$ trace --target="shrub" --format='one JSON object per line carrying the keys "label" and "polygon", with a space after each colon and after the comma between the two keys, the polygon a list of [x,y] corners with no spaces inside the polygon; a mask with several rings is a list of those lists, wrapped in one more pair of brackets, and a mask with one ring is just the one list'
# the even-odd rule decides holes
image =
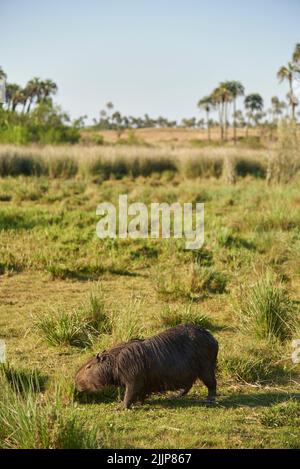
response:
{"label": "shrub", "polygon": [[276,339],[283,341],[291,337],[297,325],[297,311],[295,305],[280,282],[277,286],[271,275],[267,274],[259,280],[252,286],[242,290],[239,301],[239,310],[242,329],[254,334],[256,337],[269,340]]}

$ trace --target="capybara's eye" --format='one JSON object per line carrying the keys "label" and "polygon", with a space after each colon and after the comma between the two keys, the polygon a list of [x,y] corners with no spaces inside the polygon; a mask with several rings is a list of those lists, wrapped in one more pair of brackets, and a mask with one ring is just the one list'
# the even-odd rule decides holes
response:
{"label": "capybara's eye", "polygon": [[90,363],[89,365],[86,366],[86,369],[90,369],[91,367]]}

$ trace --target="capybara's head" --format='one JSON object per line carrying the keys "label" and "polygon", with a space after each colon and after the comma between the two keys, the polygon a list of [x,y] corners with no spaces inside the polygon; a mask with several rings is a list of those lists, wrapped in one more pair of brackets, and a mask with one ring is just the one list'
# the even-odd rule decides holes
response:
{"label": "capybara's head", "polygon": [[88,360],[77,372],[75,378],[75,384],[77,391],[84,392],[96,392],[100,390],[109,385],[113,384],[113,362],[112,358],[109,353],[105,353],[105,350],[103,353],[99,353],[94,357]]}

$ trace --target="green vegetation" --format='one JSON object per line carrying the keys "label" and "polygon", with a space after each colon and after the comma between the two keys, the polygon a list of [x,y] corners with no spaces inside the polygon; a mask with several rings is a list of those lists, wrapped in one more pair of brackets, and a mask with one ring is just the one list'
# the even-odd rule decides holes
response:
{"label": "green vegetation", "polygon": [[240,311],[242,326],[249,332],[260,338],[271,340],[276,339],[283,341],[292,337],[295,332],[299,319],[296,306],[289,296],[287,292],[281,284],[277,285],[269,274],[264,277],[260,278],[256,284],[250,287],[248,291],[242,290],[240,301]]}
{"label": "green vegetation", "polygon": [[[233,184],[228,184],[226,174],[204,171],[188,176],[186,172],[190,159],[211,161],[239,160],[264,161],[264,150],[218,148],[185,149],[126,147],[103,147],[14,148],[6,146],[1,149],[2,162],[12,161],[10,168],[20,168],[19,159],[26,158],[26,175],[20,170],[2,170],[0,182],[0,293],[1,339],[6,340],[9,365],[2,369],[0,393],[0,446],[16,448],[121,447],[299,447],[299,397],[298,388],[299,366],[291,362],[291,340],[299,337],[300,251],[299,172],[286,184],[269,184],[254,171],[245,175],[235,171]],[[195,385],[187,396],[180,399],[167,399],[156,394],[129,412],[116,412],[120,393],[108,391],[93,399],[74,399],[73,381],[76,370],[88,357],[120,341],[146,337],[181,322],[191,322],[210,329],[219,341],[218,379],[219,389],[218,405],[207,408],[200,403],[206,391],[200,383]],[[127,193],[130,201],[169,202],[205,201],[205,245],[197,251],[186,251],[183,240],[109,239],[100,241],[95,235],[96,207],[103,200],[116,203],[121,193]],[[122,173],[119,161],[125,161],[130,169],[135,159],[156,169],[144,175],[128,170]],[[90,168],[98,160],[107,161],[115,170],[106,174]],[[175,170],[157,169],[166,158],[175,166]]]}

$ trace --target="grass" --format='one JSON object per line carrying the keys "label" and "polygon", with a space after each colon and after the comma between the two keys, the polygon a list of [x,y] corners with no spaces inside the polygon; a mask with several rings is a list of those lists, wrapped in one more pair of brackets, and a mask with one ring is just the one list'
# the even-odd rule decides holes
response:
{"label": "grass", "polygon": [[247,290],[243,289],[240,300],[240,306],[241,326],[248,332],[259,338],[270,340],[276,339],[284,341],[292,337],[299,321],[299,310],[291,299],[288,293],[282,284],[277,285],[271,275],[268,273],[262,277],[252,286]]}
{"label": "grass", "polygon": [[287,426],[295,427],[300,425],[300,408],[299,403],[295,399],[291,399],[283,403],[277,404],[265,410],[260,417],[260,422],[268,428],[275,428]]}
{"label": "grass", "polygon": [[57,389],[55,399],[51,400],[42,396],[37,397],[35,393],[36,390],[30,386],[26,389],[26,393],[22,395],[10,390],[2,374],[1,379],[0,422],[0,448],[19,449],[70,449],[97,448],[101,447],[101,439],[99,435],[99,431],[94,427],[82,421],[79,414],[73,406],[66,414]]}
{"label": "grass", "polygon": [[101,297],[94,293],[91,293],[88,304],[76,309],[69,313],[63,310],[58,312],[57,314],[49,313],[35,320],[35,326],[49,344],[53,346],[58,345],[68,345],[83,348],[92,346],[95,336],[110,331],[110,320],[103,308],[103,303]]}
{"label": "grass", "polygon": [[[1,147],[0,153],[23,155],[46,163],[47,171],[28,175],[0,176],[0,338],[5,340],[9,364],[1,371],[0,402],[0,446],[14,448],[35,447],[178,448],[299,448],[300,433],[297,415],[299,404],[299,366],[291,361],[291,340],[299,338],[300,263],[299,174],[287,183],[269,184],[253,170],[234,175],[235,184],[227,184],[224,174],[214,173],[217,163],[230,154],[233,159],[259,161],[267,168],[265,151],[236,146],[184,147],[179,142],[153,147],[128,145],[110,146],[25,148]],[[218,405],[209,408],[201,405],[207,389],[197,382],[187,396],[178,400],[155,394],[129,412],[116,412],[119,391],[110,392],[93,400],[73,401],[74,373],[89,357],[123,340],[147,337],[175,324],[188,321],[209,328],[219,341],[220,349],[218,364]],[[205,244],[197,251],[186,250],[184,240],[120,239],[99,240],[95,235],[97,205],[103,201],[117,203],[119,194],[128,194],[129,202],[205,202]],[[49,179],[50,159],[58,167],[66,157],[76,162],[76,171],[63,166]],[[92,163],[99,160],[110,162],[108,177],[90,170]],[[197,157],[203,172],[186,174],[184,169],[191,158],[197,169]],[[156,169],[162,160],[170,160],[176,169]],[[145,164],[133,174],[134,160]]]}
{"label": "grass", "polygon": [[175,326],[179,324],[190,323],[194,324],[198,326],[213,330],[215,327],[211,320],[203,314],[196,312],[191,304],[183,308],[178,306],[172,307],[169,305],[162,309],[159,315],[159,323],[165,328],[171,327]]}
{"label": "grass", "polygon": [[121,179],[127,177],[148,177],[154,174],[161,174],[168,173],[172,179],[178,173],[190,179],[211,177],[220,179],[224,170],[224,163],[229,157],[233,162],[233,170],[237,176],[243,177],[250,175],[257,177],[266,177],[267,163],[267,156],[264,150],[250,150],[230,147],[226,148],[218,146],[214,149],[209,146],[199,148],[175,148],[167,144],[158,148],[128,144],[113,146],[98,145],[85,147],[75,145],[71,147],[59,146],[54,147],[48,146],[38,149],[34,147],[15,147],[3,144],[0,150],[0,177],[24,175],[29,176],[48,176],[52,178],[72,178],[78,175],[84,176],[89,175],[99,182],[109,179]]}

